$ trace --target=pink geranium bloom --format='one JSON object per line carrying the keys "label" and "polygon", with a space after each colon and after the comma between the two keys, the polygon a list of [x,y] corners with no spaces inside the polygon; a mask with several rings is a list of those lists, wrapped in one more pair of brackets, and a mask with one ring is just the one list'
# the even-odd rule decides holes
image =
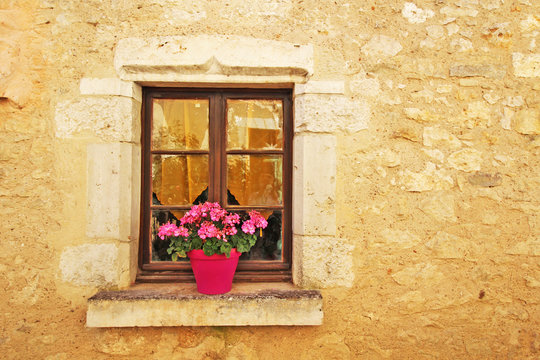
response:
{"label": "pink geranium bloom", "polygon": [[260,228],[266,228],[268,224],[266,220],[261,214],[256,211],[252,211],[248,214],[250,215],[250,220],[253,221],[255,227]]}
{"label": "pink geranium bloom", "polygon": [[254,234],[255,232],[255,225],[253,221],[251,220],[246,220],[242,225],[241,227],[243,232],[247,234]]}
{"label": "pink geranium bloom", "polygon": [[174,230],[173,235],[179,237],[177,236],[187,237],[189,236],[189,232],[188,229],[183,226],[179,226],[181,227],[178,227]]}
{"label": "pink geranium bloom", "polygon": [[162,225],[159,229],[158,235],[163,241],[166,236],[173,236],[175,231],[177,230],[177,226],[176,225],[169,222],[166,224]]}
{"label": "pink geranium bloom", "polygon": [[212,222],[206,221],[201,224],[201,226],[198,231],[198,235],[202,238],[201,239],[211,238],[213,237],[220,238],[220,231]]}
{"label": "pink geranium bloom", "polygon": [[[247,241],[246,234],[254,235],[257,229],[267,228],[268,222],[258,211],[250,211],[248,220],[242,221],[246,217],[237,213],[229,213],[217,203],[206,202],[206,203],[192,206],[184,215],[180,220],[179,226],[169,222],[163,225],[159,228],[158,235],[162,240],[166,237],[171,237],[171,244],[169,248],[177,249],[185,244],[177,242],[181,237],[187,243],[186,252],[193,244],[188,243],[196,237],[203,240],[203,243],[211,239],[210,241],[223,241],[224,243],[231,242],[236,245],[235,241]],[[254,238],[249,238],[250,242]]]}
{"label": "pink geranium bloom", "polygon": [[230,226],[234,226],[234,224],[239,224],[240,222],[240,216],[236,213],[232,214],[230,214],[225,216],[223,220],[223,223]]}

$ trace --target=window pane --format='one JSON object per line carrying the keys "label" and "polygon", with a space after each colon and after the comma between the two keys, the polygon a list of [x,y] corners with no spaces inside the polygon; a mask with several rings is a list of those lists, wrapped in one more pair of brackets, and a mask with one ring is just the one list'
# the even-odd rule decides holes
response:
{"label": "window pane", "polygon": [[267,219],[268,223],[267,227],[262,230],[262,237],[261,232],[257,231],[256,233],[257,237],[257,241],[253,248],[248,253],[242,254],[240,259],[249,260],[281,260],[282,250],[282,211],[260,211],[261,214]]}
{"label": "window pane", "polygon": [[152,128],[152,150],[208,150],[209,105],[208,99],[153,99],[153,105]]}
{"label": "window pane", "polygon": [[152,205],[191,205],[201,196],[207,198],[209,178],[208,159],[208,155],[152,155]]}
{"label": "window pane", "polygon": [[227,149],[231,150],[240,149],[283,149],[283,108],[281,100],[227,100]]}
{"label": "window pane", "polygon": [[169,245],[169,240],[165,239],[163,240],[157,236],[160,226],[169,222],[179,225],[179,219],[181,219],[185,212],[173,210],[169,211],[165,210],[158,211],[153,211],[151,221],[151,257],[152,261],[171,261],[171,256],[167,252]]}
{"label": "window pane", "polygon": [[[235,198],[239,205],[246,205],[250,206],[261,205],[281,205],[283,196],[282,169],[282,156],[276,155],[227,155],[227,191]],[[236,205],[230,201],[231,197],[227,196],[227,201],[229,205]]]}

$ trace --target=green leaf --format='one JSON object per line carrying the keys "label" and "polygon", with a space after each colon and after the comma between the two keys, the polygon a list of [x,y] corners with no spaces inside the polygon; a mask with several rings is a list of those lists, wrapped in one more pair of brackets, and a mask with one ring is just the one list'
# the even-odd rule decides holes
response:
{"label": "green leaf", "polygon": [[211,242],[210,241],[206,241],[203,245],[203,251],[205,255],[210,256],[215,254],[216,253],[214,248],[213,247]]}
{"label": "green leaf", "polygon": [[202,239],[198,238],[195,238],[191,239],[191,249],[201,249],[203,244],[202,241]]}
{"label": "green leaf", "polygon": [[257,240],[256,236],[252,235],[251,234],[249,241],[250,247],[254,246]]}
{"label": "green leaf", "polygon": [[227,243],[223,243],[220,248],[220,251],[221,253],[226,255],[228,259],[230,257],[230,253],[232,249],[231,245]]}

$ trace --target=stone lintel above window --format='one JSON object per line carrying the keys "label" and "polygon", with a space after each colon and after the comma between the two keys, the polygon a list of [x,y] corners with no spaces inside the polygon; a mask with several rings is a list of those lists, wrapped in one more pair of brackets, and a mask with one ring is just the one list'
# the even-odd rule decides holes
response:
{"label": "stone lintel above window", "polygon": [[175,83],[304,83],[313,73],[314,62],[312,45],[303,45],[277,41],[234,36],[169,36],[146,38],[128,38],[120,40],[115,51],[115,67],[120,79],[134,81],[145,85],[162,82]]}

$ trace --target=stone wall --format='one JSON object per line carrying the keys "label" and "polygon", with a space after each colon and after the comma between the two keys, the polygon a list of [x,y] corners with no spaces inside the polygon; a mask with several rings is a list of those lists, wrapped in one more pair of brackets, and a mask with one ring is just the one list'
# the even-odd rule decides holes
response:
{"label": "stone wall", "polygon": [[[109,0],[105,1],[5,0],[0,1],[0,205],[2,211],[0,251],[2,322],[0,330],[0,349],[6,358],[32,357],[50,359],[94,358],[265,359],[297,357],[301,359],[538,358],[540,351],[540,135],[540,4],[534,0],[300,1],[243,1]],[[123,76],[115,66],[115,52],[123,38],[227,35],[313,46],[314,66],[308,82],[295,88],[296,144],[310,144],[325,161],[309,167],[322,173],[326,164],[331,168],[321,180],[335,188],[329,197],[324,191],[294,200],[331,206],[333,216],[318,233],[302,232],[295,239],[300,246],[304,286],[322,290],[324,305],[324,325],[315,327],[214,327],[91,329],[84,326],[88,298],[98,291],[128,283],[133,276],[128,270],[136,257],[136,227],[119,214],[137,212],[136,197],[120,197],[115,189],[128,187],[137,194],[137,178],[123,183],[139,160],[137,125],[141,88],[118,80]],[[95,199],[115,197],[123,210],[92,205]],[[103,154],[113,154],[111,162],[91,162]],[[322,264],[315,255],[328,251],[329,255]],[[102,187],[103,174],[116,174]],[[106,219],[88,227],[98,215],[106,215]]]}

